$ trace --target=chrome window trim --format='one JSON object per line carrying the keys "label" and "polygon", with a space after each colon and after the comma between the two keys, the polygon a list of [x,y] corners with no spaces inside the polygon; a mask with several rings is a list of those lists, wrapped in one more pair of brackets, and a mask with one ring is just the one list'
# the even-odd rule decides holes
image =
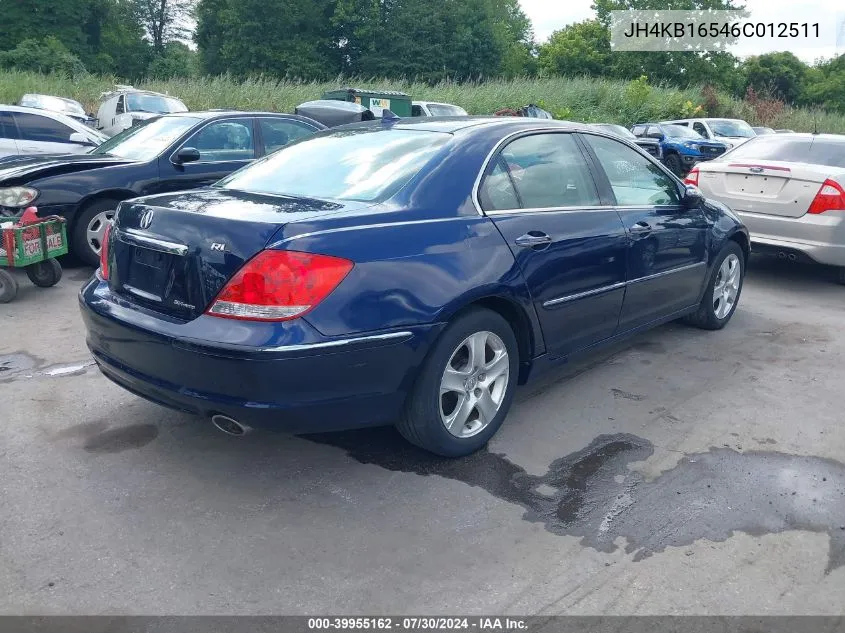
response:
{"label": "chrome window trim", "polygon": [[[522,208],[502,210],[496,210],[485,212],[480,205],[479,194],[481,181],[493,158],[503,146],[517,136],[551,132],[556,133],[587,134],[619,141],[615,135],[591,128],[587,129],[543,126],[544,127],[517,130],[500,139],[486,157],[474,183],[471,195],[473,204],[479,216],[499,215],[505,213],[557,211],[594,210],[604,210],[618,208],[618,205],[581,206],[567,207],[530,208]],[[651,158],[654,158],[631,142],[627,145]],[[664,172],[675,178],[658,160],[654,159],[655,163],[662,168]],[[587,169],[591,176],[595,179],[594,168],[587,162]],[[651,208],[656,205],[646,205],[642,208]]]}
{"label": "chrome window trim", "polygon": [[706,262],[698,262],[686,265],[624,282],[620,282],[606,286],[582,292],[553,299],[546,301],[542,304],[544,308],[553,307],[568,302],[600,294],[632,285],[666,276],[672,274],[682,272],[696,268],[706,266]]}
{"label": "chrome window trim", "polygon": [[168,241],[152,237],[144,234],[134,229],[118,229],[116,237],[124,242],[162,252],[182,256],[188,253],[188,246],[183,244]]}
{"label": "chrome window trim", "polygon": [[384,334],[364,336],[309,344],[286,345],[275,347],[260,348],[259,351],[264,352],[293,352],[324,349],[328,348],[341,347],[363,343],[379,342],[403,339],[408,339],[413,336],[413,332],[409,331],[399,331]]}

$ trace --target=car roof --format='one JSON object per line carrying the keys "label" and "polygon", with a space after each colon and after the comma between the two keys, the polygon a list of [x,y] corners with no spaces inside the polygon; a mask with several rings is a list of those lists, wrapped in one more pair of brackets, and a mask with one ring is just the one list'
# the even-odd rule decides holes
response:
{"label": "car roof", "polygon": [[225,109],[223,110],[213,110],[197,111],[175,112],[159,115],[162,117],[192,117],[200,119],[207,119],[217,117],[242,116],[280,116],[303,120],[307,120],[308,118],[298,114],[260,111],[246,111]]}
{"label": "car roof", "polygon": [[[483,128],[496,127],[519,129],[547,129],[551,128],[570,129],[574,131],[595,131],[589,125],[559,120],[542,119],[530,117],[499,117],[479,115],[477,116],[438,117],[409,117],[399,118],[397,122],[390,125],[394,129],[400,129],[452,133],[456,133]],[[347,124],[341,127],[346,130],[351,129],[378,129],[386,124],[380,119],[373,121]]]}
{"label": "car roof", "polygon": [[73,124],[69,126],[76,128],[81,125],[79,121],[56,111],[47,109],[23,106],[10,105],[0,104],[0,110],[5,111],[17,112],[35,114],[41,116],[45,116],[59,121],[68,124],[68,120]]}
{"label": "car roof", "polygon": [[815,139],[832,141],[837,142],[845,142],[845,135],[841,134],[825,133],[818,133],[818,134],[798,132],[790,132],[786,133],[782,133],[772,138],[783,139],[788,139],[811,140]]}

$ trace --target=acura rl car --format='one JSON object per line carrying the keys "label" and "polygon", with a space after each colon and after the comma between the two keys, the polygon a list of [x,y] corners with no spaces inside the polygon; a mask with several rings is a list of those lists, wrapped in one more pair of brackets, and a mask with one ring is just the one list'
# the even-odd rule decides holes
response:
{"label": "acura rl car", "polygon": [[[213,111],[166,115],[139,124],[109,139],[94,149],[79,155],[57,154],[8,158],[0,162],[0,217],[18,215],[28,206],[36,205],[40,216],[60,215],[67,219],[70,251],[85,263],[96,267],[105,230],[120,201],[142,195],[206,186],[291,141],[324,129],[324,125],[302,116],[270,113]],[[94,134],[100,134],[80,124],[76,124]]]}
{"label": "acura rl car", "polygon": [[728,324],[738,305],[749,248],[749,235],[737,217],[720,203],[708,201],[626,140],[588,127],[527,118],[414,118],[361,123],[325,131],[292,144],[207,188],[123,201],[103,242],[100,269],[79,293],[88,344],[102,373],[118,385],[151,401],[209,418],[223,431],[240,435],[249,427],[309,432],[394,423],[410,442],[442,456],[461,456],[481,448],[505,421],[516,386],[573,356],[679,317],[714,331]]}

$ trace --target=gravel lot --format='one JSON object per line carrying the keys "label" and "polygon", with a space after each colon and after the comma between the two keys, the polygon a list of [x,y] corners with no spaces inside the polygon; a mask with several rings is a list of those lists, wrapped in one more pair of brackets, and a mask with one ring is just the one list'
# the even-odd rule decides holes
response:
{"label": "gravel lot", "polygon": [[522,389],[508,420],[487,451],[457,462],[435,459],[406,446],[391,429],[298,437],[260,433],[233,439],[213,429],[209,422],[148,404],[111,384],[91,365],[75,294],[90,271],[70,268],[58,288],[38,290],[23,279],[18,301],[0,307],[0,418],[6,427],[0,445],[0,613],[13,614],[465,613],[470,614],[843,614],[845,575],[845,326],[845,292],[825,270],[754,258],[738,311],[727,329],[713,334],[671,323]]}

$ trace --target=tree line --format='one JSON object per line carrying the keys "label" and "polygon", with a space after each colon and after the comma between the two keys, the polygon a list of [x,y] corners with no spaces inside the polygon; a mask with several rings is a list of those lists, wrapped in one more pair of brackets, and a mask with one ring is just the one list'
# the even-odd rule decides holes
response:
{"label": "tree line", "polygon": [[129,81],[147,77],[164,79],[181,76],[229,74],[238,78],[257,75],[324,81],[340,76],[403,78],[428,82],[478,80],[495,77],[538,76],[589,76],[631,80],[645,75],[651,83],[679,86],[709,85],[738,97],[761,95],[794,105],[818,106],[845,112],[845,56],[808,65],[789,52],[773,53],[740,60],[729,53],[664,52],[658,53],[611,52],[609,28],[610,11],[621,9],[742,9],[738,0],[594,0],[595,18],[563,27],[542,43],[536,44],[530,21],[515,0],[4,0],[4,18],[0,26],[0,67],[59,72],[111,74]]}

